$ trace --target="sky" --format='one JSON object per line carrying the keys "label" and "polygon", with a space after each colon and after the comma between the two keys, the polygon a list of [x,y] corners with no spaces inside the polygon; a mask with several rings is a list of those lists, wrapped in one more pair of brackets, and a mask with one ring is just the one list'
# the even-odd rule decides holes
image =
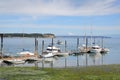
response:
{"label": "sky", "polygon": [[0,0],[0,33],[43,33],[41,34],[48,33],[52,33],[56,35],[83,35],[85,34],[90,35],[92,35],[90,34],[99,36],[104,35],[111,35],[120,34],[120,0]]}

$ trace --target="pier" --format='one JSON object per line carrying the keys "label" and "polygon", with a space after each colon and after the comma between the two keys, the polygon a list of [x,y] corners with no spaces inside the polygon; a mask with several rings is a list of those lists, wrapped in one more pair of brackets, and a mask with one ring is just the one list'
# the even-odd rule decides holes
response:
{"label": "pier", "polygon": [[[74,66],[76,65],[76,67],[84,66],[88,66],[90,65],[89,62],[89,58],[88,58],[90,55],[89,51],[91,48],[89,45],[89,38],[86,38],[85,46],[82,46],[83,50],[84,51],[80,50],[80,49],[82,42],[80,42],[80,38],[76,38],[76,47],[74,47],[74,50],[67,49],[70,47],[70,43],[66,40],[65,39],[62,43],[64,44],[61,44],[61,48],[59,43],[59,46],[60,50],[57,50],[59,51],[54,53],[53,50],[51,50],[52,54],[53,54],[55,55],[47,58],[41,56],[43,55],[43,54],[46,50],[46,41],[38,39],[36,36],[34,39],[34,50],[33,54],[27,54],[27,53],[23,55],[17,56],[10,56],[6,57],[3,55],[1,56],[0,63],[2,63],[2,62],[6,64],[7,66],[7,64],[10,65],[14,64],[15,65],[30,63],[35,63],[33,64],[37,67],[41,67],[42,68],[46,67],[46,63],[48,65],[49,63],[51,68],[56,67],[56,65],[55,61],[60,60],[61,64],[64,65],[65,69],[67,67],[71,67],[68,65],[73,64],[69,61],[69,57],[75,56],[77,58],[73,60],[75,65]],[[50,45],[58,47],[56,46],[57,44],[56,45],[57,42],[55,40],[55,38],[51,38],[51,41],[48,43],[53,43]],[[4,39],[2,35],[1,36],[1,52],[4,50],[3,47],[4,46],[3,43],[3,39]],[[100,63],[99,64],[101,63],[103,65],[104,60],[103,56],[101,59],[102,59]],[[82,61],[80,60],[84,55],[85,59]],[[95,59],[94,61],[93,59],[93,64],[96,65]],[[98,55],[95,53],[92,56]],[[51,47],[51,49],[55,49],[52,47]],[[66,53],[69,53],[67,56]],[[59,63],[59,62],[57,64],[61,65]],[[3,53],[1,53],[1,54],[5,54]],[[103,51],[102,53],[104,54]],[[61,39],[60,41],[62,41]],[[40,44],[41,42],[41,46]],[[40,48],[40,52],[39,50]]]}

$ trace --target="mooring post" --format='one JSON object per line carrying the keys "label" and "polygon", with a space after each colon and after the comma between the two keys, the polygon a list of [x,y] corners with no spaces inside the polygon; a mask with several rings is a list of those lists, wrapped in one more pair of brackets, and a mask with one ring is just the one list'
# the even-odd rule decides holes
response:
{"label": "mooring post", "polygon": [[67,41],[65,39],[65,53],[67,50]]}
{"label": "mooring post", "polygon": [[[79,38],[77,38],[77,53],[79,54],[79,49],[78,51],[79,43]],[[77,67],[79,67],[79,56],[78,54],[77,57]]]}
{"label": "mooring post", "polygon": [[[44,50],[44,40],[42,40],[42,53],[40,54],[43,54]],[[44,59],[42,59],[42,68],[44,68]]]}
{"label": "mooring post", "polygon": [[35,55],[38,56],[38,41],[36,37],[35,40]]}
{"label": "mooring post", "polygon": [[87,54],[88,42],[88,38],[86,38],[86,68],[88,65],[88,61]]}
{"label": "mooring post", "polygon": [[54,42],[53,37],[52,39],[52,48],[54,44]]}
{"label": "mooring post", "polygon": [[42,40],[42,54],[44,50],[44,40]]}
{"label": "mooring post", "polygon": [[77,51],[79,47],[79,38],[77,38]]}
{"label": "mooring post", "polygon": [[0,55],[2,59],[3,56],[3,34],[0,34],[1,38],[1,50]]}
{"label": "mooring post", "polygon": [[[67,41],[65,39],[65,52],[67,52]],[[65,69],[67,66],[67,59],[65,55]]]}
{"label": "mooring post", "polygon": [[[38,41],[36,37],[35,38],[35,53],[34,54],[37,59],[38,57]],[[35,65],[36,69],[38,69],[38,62],[36,60]]]}

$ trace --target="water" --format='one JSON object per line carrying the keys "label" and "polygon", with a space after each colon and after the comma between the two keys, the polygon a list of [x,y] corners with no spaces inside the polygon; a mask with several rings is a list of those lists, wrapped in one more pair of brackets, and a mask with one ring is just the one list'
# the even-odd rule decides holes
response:
{"label": "water", "polygon": [[[94,65],[111,64],[120,64],[120,57],[119,59],[120,55],[120,43],[119,38],[104,38],[104,47],[106,47],[110,49],[110,52],[106,54],[99,54],[101,53],[93,54],[89,54],[87,55],[88,61],[88,65]],[[34,43],[35,39],[33,38],[4,38],[4,46],[3,50],[4,54],[8,54],[13,56],[14,55],[18,55],[17,53],[22,51],[23,49],[28,50],[31,52],[34,52],[34,47],[35,47]],[[85,66],[86,64],[86,56],[85,54],[83,55],[75,56],[71,55],[73,56],[61,57],[51,58],[47,59],[53,61],[53,66],[56,67],[62,67],[69,66],[67,67],[80,66]],[[61,45],[58,45],[56,44],[58,40],[60,40],[64,42],[65,42],[66,39],[67,43],[67,51],[69,51],[76,50],[77,48],[77,37],[58,37],[54,39],[54,44],[58,47],[60,47],[62,51],[65,51],[65,44]],[[38,44],[39,50],[38,49],[39,54],[41,54],[42,44],[42,40],[44,40],[45,44],[44,49],[46,49],[48,45],[52,42],[52,39],[50,38],[38,38],[39,46]],[[101,45],[101,40],[102,42],[101,38],[97,38],[96,40],[95,38],[95,43]],[[80,41],[79,45],[82,45],[84,43],[84,39],[83,38],[79,38],[79,43]],[[50,63],[47,63],[43,66],[47,67],[50,66]],[[35,64],[33,64],[26,64],[24,65],[31,66]],[[42,66],[42,63],[39,63],[39,66]],[[89,40],[89,46],[90,44],[90,38]],[[66,66],[65,64],[65,60],[67,64]]]}

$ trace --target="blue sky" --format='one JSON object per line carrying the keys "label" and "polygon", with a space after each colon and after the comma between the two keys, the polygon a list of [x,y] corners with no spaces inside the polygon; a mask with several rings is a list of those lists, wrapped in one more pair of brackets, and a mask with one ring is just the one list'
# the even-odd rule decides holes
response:
{"label": "blue sky", "polygon": [[84,35],[85,33],[88,35],[90,35],[92,31],[93,35],[107,35],[120,34],[120,0],[0,0],[0,33],[43,33],[52,33],[56,35]]}

